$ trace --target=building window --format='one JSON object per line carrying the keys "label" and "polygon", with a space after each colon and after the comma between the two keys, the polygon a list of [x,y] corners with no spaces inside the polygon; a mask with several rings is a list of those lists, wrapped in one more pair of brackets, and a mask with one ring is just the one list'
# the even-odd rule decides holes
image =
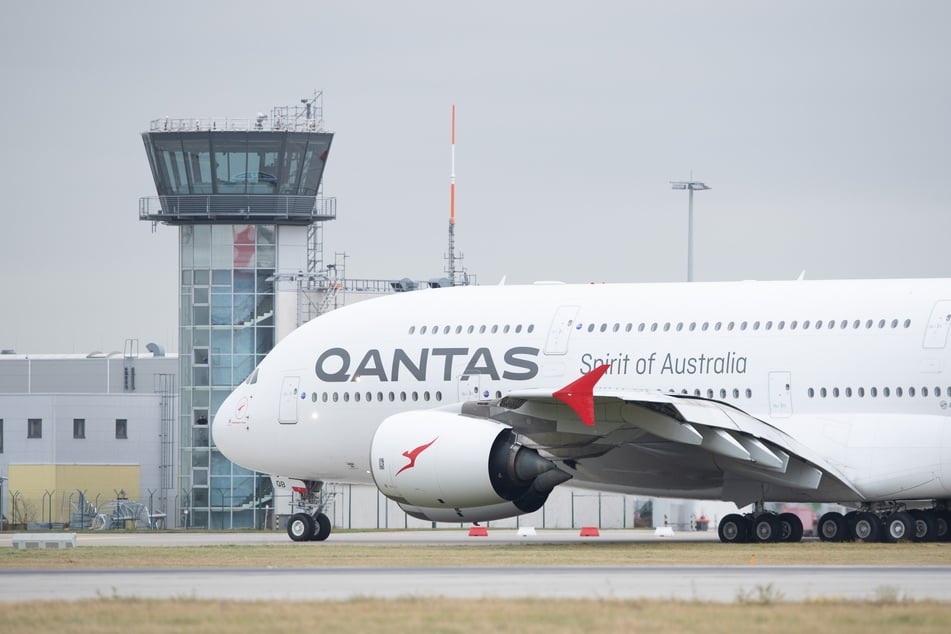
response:
{"label": "building window", "polygon": [[116,439],[128,439],[127,430],[127,419],[116,419],[116,423],[115,434]]}
{"label": "building window", "polygon": [[32,418],[28,420],[28,438],[42,438],[42,419],[36,419]]}
{"label": "building window", "polygon": [[85,419],[75,418],[77,419],[73,419],[73,435],[74,439],[85,439]]}

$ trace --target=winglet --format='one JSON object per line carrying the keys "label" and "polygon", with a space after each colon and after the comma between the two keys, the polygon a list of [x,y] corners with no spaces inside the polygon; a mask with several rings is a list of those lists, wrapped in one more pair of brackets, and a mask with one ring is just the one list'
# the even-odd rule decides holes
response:
{"label": "winglet", "polygon": [[552,396],[568,405],[580,418],[585,426],[594,426],[594,405],[593,390],[595,385],[610,368],[609,363],[596,368],[563,388],[553,393]]}

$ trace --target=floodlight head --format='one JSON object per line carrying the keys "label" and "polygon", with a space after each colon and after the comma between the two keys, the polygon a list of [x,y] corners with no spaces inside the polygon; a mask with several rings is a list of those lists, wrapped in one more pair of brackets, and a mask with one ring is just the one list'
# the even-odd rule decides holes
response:
{"label": "floodlight head", "polygon": [[712,189],[704,183],[699,181],[670,181],[673,190],[687,190],[696,191]]}

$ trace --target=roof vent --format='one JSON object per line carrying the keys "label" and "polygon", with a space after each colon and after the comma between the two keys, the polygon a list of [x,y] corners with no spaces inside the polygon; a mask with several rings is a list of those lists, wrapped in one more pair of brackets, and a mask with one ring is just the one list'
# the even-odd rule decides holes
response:
{"label": "roof vent", "polygon": [[146,349],[153,354],[154,357],[165,357],[165,351],[164,347],[160,345],[153,342],[147,343]]}

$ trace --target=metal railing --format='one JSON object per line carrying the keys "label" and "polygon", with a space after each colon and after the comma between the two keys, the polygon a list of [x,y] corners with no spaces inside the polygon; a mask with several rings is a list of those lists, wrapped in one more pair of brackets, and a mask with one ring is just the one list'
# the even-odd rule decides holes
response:
{"label": "metal railing", "polygon": [[139,201],[139,219],[157,222],[203,222],[248,220],[291,221],[298,224],[335,219],[336,215],[336,199],[308,196],[274,195],[195,195],[143,197]]}
{"label": "metal railing", "polygon": [[260,116],[251,118],[209,117],[187,118],[174,118],[168,117],[150,120],[149,132],[189,132],[212,131],[247,131],[254,132],[258,131],[325,132],[323,121],[312,119],[296,119],[292,117],[285,118],[277,116],[271,117]]}

